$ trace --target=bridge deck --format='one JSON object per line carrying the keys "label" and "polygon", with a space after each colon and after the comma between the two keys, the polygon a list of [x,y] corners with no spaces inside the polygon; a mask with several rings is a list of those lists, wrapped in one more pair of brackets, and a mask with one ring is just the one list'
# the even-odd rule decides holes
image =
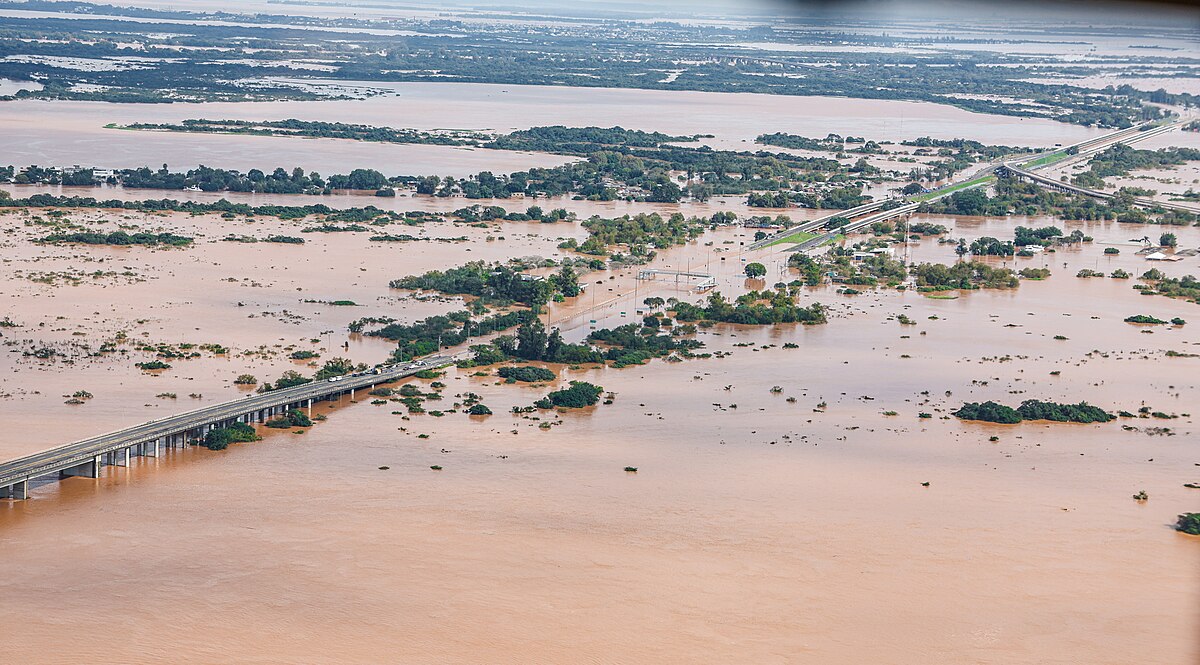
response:
{"label": "bridge deck", "polygon": [[0,489],[35,478],[92,462],[99,456],[120,451],[142,444],[154,443],[166,437],[184,434],[196,434],[213,425],[240,421],[245,422],[263,417],[264,413],[292,407],[397,380],[427,369],[435,369],[452,364],[453,357],[435,356],[423,360],[381,369],[379,374],[367,373],[345,376],[335,381],[319,381],[221,403],[137,425],[0,463]]}

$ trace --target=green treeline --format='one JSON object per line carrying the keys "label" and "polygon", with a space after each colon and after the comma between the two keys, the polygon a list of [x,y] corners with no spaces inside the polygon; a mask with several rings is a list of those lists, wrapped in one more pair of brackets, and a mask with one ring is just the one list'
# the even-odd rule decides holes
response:
{"label": "green treeline", "polygon": [[118,127],[122,129],[170,131],[198,133],[241,134],[264,136],[295,136],[317,138],[332,138],[406,144],[425,144],[454,146],[477,145],[489,137],[473,132],[432,132],[336,122],[308,121],[293,119],[274,121],[215,120],[205,119],[187,119],[177,124],[134,123]]}
{"label": "green treeline", "polygon": [[59,196],[47,194],[37,194],[21,199],[14,199],[5,191],[0,191],[0,207],[17,208],[21,207],[115,209],[149,212],[175,211],[196,214],[220,213],[233,215],[277,217],[284,220],[302,219],[311,216],[323,216],[334,221],[365,221],[383,219],[408,223],[414,216],[427,216],[431,214],[420,212],[403,214],[382,210],[373,206],[337,209],[321,204],[298,206],[264,205],[258,206],[231,202],[225,199],[210,203],[203,203],[170,199],[151,199],[127,201],[118,199],[100,200],[91,197]]}
{"label": "green treeline", "polygon": [[805,190],[754,192],[748,194],[746,202],[749,207],[781,208],[795,206],[822,209],[848,209],[861,205],[870,199],[864,195],[861,186],[831,187],[821,191],[809,191]]}
{"label": "green treeline", "polygon": [[853,152],[853,149],[848,148],[848,144],[854,143],[863,145],[867,143],[864,138],[849,136],[844,137],[834,133],[830,133],[824,138],[812,138],[786,133],[778,132],[769,134],[762,134],[755,138],[755,142],[761,144],[801,150],[832,152]]}
{"label": "green treeline", "polygon": [[520,130],[498,137],[483,147],[508,150],[549,152],[562,154],[585,155],[617,147],[638,148],[658,148],[667,143],[695,142],[696,136],[673,136],[658,132],[647,132],[639,130],[628,130],[618,126],[607,128],[594,127],[572,128],[560,125],[537,127],[526,130]]}
{"label": "green treeline", "polygon": [[42,243],[77,243],[95,245],[106,245],[119,246],[142,245],[146,246],[165,245],[177,247],[187,246],[193,242],[193,238],[166,232],[160,233],[138,232],[132,234],[119,230],[110,233],[88,232],[60,233],[49,235],[35,241]]}

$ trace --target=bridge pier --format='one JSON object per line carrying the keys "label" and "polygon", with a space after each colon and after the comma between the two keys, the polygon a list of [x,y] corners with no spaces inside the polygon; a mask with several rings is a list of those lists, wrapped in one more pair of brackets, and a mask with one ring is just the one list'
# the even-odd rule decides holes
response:
{"label": "bridge pier", "polygon": [[128,467],[130,464],[130,447],[125,448],[113,451],[107,454],[108,456],[106,463],[111,466],[121,466]]}
{"label": "bridge pier", "polygon": [[97,455],[92,459],[76,466],[61,470],[59,475],[62,477],[76,476],[92,478],[98,478],[101,466],[101,456]]}
{"label": "bridge pier", "polygon": [[8,487],[0,488],[0,499],[4,499],[25,500],[29,498],[29,484],[28,479],[17,482]]}
{"label": "bridge pier", "polygon": [[137,445],[135,454],[139,456],[148,457],[153,457],[157,458],[159,454],[160,443],[161,439],[157,438],[152,441],[147,442]]}

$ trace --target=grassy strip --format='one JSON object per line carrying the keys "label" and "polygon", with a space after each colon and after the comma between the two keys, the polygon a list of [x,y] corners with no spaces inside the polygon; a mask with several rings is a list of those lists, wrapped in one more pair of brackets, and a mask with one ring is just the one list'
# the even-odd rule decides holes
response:
{"label": "grassy strip", "polygon": [[931,192],[912,197],[910,201],[919,202],[930,200],[967,188],[995,181],[995,176],[989,175],[960,183]]}
{"label": "grassy strip", "polygon": [[801,231],[783,238],[781,238],[766,245],[768,247],[777,245],[783,243],[801,243],[817,236],[815,233]]}
{"label": "grassy strip", "polygon": [[1053,152],[1040,156],[1037,158],[1022,164],[1022,168],[1036,168],[1057,162],[1067,158],[1069,155],[1064,152]]}

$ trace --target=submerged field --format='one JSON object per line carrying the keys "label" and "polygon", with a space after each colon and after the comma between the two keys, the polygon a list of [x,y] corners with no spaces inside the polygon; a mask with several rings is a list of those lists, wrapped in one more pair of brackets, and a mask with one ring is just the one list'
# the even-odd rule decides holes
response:
{"label": "submerged field", "polygon": [[[1,7],[0,96],[0,266],[0,463],[81,439],[287,384],[441,351],[475,359],[219,436],[89,478],[35,479],[29,500],[0,499],[0,663],[473,663],[1167,664],[1200,663],[1200,538],[1173,529],[1180,514],[1200,512],[1200,287],[1200,218],[1187,211],[1146,211],[1133,197],[1200,206],[1194,34],[1182,20],[1097,14],[1070,24],[1034,13],[977,17],[718,17],[713,6],[535,10],[251,1],[246,4],[140,2],[144,8],[55,3]],[[1100,176],[1077,144],[1175,112],[1172,130],[1113,153]],[[1104,204],[1007,179],[1005,161],[1118,195]],[[892,219],[847,235],[845,209],[891,210],[907,201],[922,204],[903,229]],[[752,251],[754,242],[819,216],[829,224]],[[825,244],[802,256],[786,250],[820,234]]]}
{"label": "submerged field", "polygon": [[[1083,248],[1006,261],[1017,267],[1048,267],[1052,277],[1003,291],[950,292],[954,299],[884,289],[846,297],[827,286],[804,290],[800,300],[831,306],[828,325],[755,328],[717,324],[696,337],[729,357],[613,369],[551,367],[560,378],[589,380],[616,394],[613,404],[531,420],[506,413],[548,391],[450,369],[445,394],[477,393],[496,415],[398,415],[363,398],[317,409],[329,417],[301,437],[285,430],[219,453],[195,449],[117,470],[97,484],[79,478],[35,489],[35,501],[0,504],[0,526],[11,543],[5,597],[35,596],[58,607],[55,623],[0,602],[0,620],[25,626],[3,649],[30,654],[58,634],[57,621],[83,618],[100,602],[114,621],[140,628],[132,634],[84,631],[95,657],[167,648],[184,663],[220,659],[226,644],[262,639],[284,659],[358,662],[386,652],[403,659],[469,661],[518,648],[537,661],[585,658],[785,661],[799,651],[825,661],[935,653],[980,660],[1062,662],[1127,654],[1173,663],[1195,650],[1196,607],[1188,583],[1196,542],[1168,527],[1176,514],[1195,507],[1194,421],[1196,325],[1141,327],[1122,322],[1136,312],[1195,320],[1196,304],[1136,293],[1129,280],[1076,278],[1079,269],[1143,271],[1151,267],[1128,241],[1154,229],[1111,223],[1066,224],[1096,238]],[[300,233],[304,222],[137,215],[127,221],[101,210],[70,214],[194,236],[190,249],[32,245],[31,213],[5,213],[2,256],[15,276],[0,291],[15,327],[2,330],[9,347],[95,345],[121,331],[151,343],[219,343],[231,352],[180,361],[155,377],[132,366],[147,353],[48,362],[9,352],[0,412],[10,426],[0,442],[5,458],[240,393],[231,381],[245,371],[266,379],[294,367],[289,348],[377,363],[393,348],[383,340],[345,335],[345,324],[362,316],[387,315],[406,321],[459,308],[448,298],[387,289],[388,280],[474,259],[562,255],[558,242],[587,235],[576,223],[497,222],[484,229],[444,222],[401,231],[467,241],[376,243],[362,233]],[[590,293],[550,306],[545,318],[575,342],[591,329],[639,320],[638,303],[649,296],[701,299],[668,281],[636,282],[628,269],[586,274]],[[751,231],[728,227],[661,254],[652,266],[710,271],[729,297],[763,285],[740,274],[746,260],[767,265],[766,283],[795,278],[777,247],[746,253]],[[1147,406],[1179,418],[1090,425],[965,423],[947,416],[964,401],[1031,399],[1094,403],[1113,412]],[[1054,220],[927,217],[957,237],[1010,236],[1013,225],[1041,226]],[[910,244],[910,261],[954,262],[952,247],[930,239]],[[155,542],[131,565],[94,554],[135,542]],[[303,245],[224,242],[229,234],[304,236]],[[1159,267],[1175,276],[1198,270],[1194,258]],[[194,629],[167,640],[154,628],[183,622]],[[1182,246],[1200,245],[1197,229],[1176,228]],[[1160,563],[1155,577],[1133,572],[1148,557]],[[29,279],[32,275],[79,273],[78,281]],[[83,405],[62,403],[76,389],[94,394]],[[1144,626],[1134,634],[1100,628],[1134,621]],[[885,636],[875,648],[858,644],[861,633]],[[641,634],[635,645],[614,636]]]}

